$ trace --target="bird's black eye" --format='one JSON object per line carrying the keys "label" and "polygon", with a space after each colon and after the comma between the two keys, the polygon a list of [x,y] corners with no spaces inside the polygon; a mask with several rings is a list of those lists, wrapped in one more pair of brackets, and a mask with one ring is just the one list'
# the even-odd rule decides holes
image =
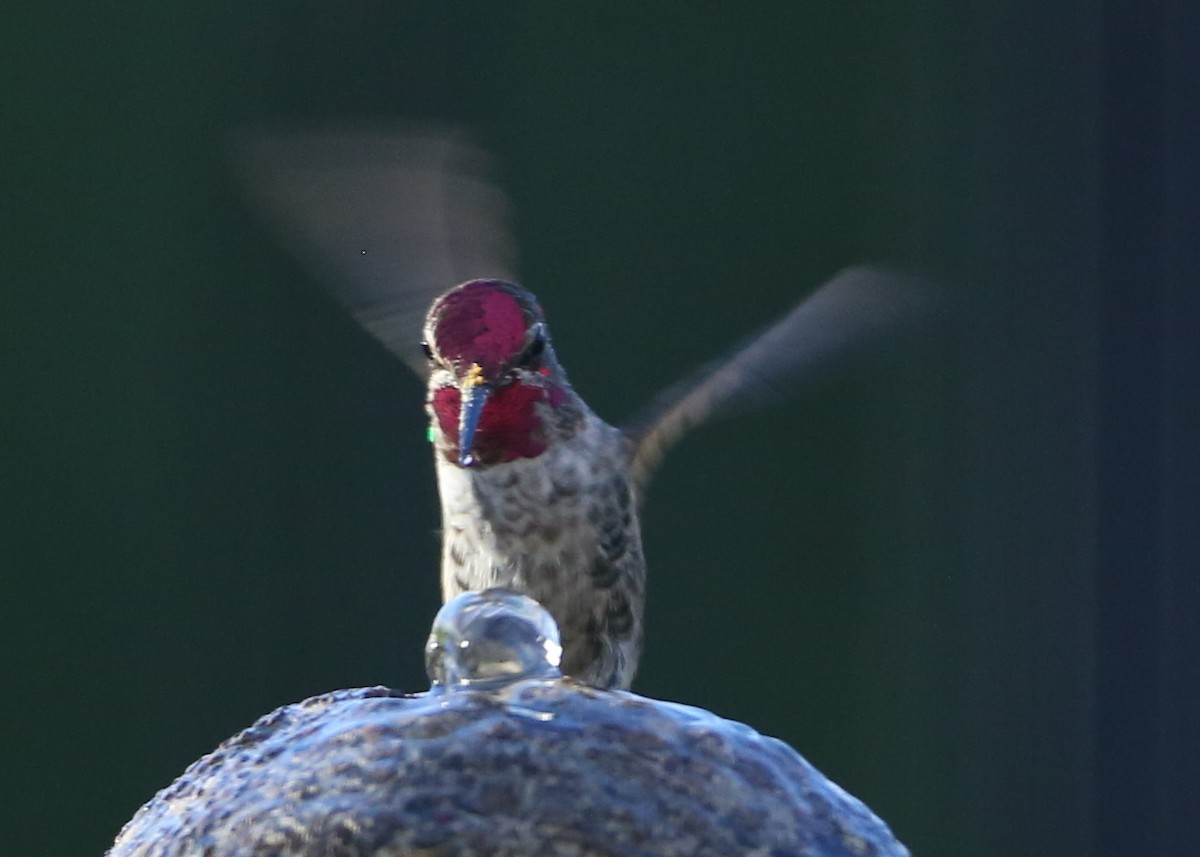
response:
{"label": "bird's black eye", "polygon": [[423,340],[420,343],[423,353],[431,362],[434,358],[432,350],[427,341]]}
{"label": "bird's black eye", "polygon": [[521,356],[520,363],[527,364],[538,358],[543,353],[546,343],[546,338],[543,330],[539,328],[534,339],[526,348]]}

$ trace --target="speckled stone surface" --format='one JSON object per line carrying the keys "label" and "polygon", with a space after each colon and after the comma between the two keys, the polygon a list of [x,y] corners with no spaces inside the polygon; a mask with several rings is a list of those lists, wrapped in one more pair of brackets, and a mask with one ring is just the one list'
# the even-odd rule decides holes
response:
{"label": "speckled stone surface", "polygon": [[642,857],[759,855],[763,857],[908,855],[881,820],[779,741],[696,708],[650,700],[629,693],[598,691],[559,679],[524,679],[494,690],[459,690],[407,695],[381,687],[334,692],[276,710],[189,767],[173,784],[156,795],[122,830],[109,854],[113,857],[292,857],[367,857],[502,857]]}

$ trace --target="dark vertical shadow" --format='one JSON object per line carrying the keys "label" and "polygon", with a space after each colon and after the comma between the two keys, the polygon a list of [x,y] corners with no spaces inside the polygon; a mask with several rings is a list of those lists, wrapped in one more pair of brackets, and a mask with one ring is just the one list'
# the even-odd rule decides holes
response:
{"label": "dark vertical shadow", "polygon": [[1159,760],[1156,731],[1160,716],[1161,601],[1164,575],[1161,539],[1163,477],[1164,143],[1164,7],[1153,0],[1113,0],[1105,5],[1101,80],[1101,260],[1098,288],[1099,328],[1099,378],[1097,422],[1097,545],[1096,711],[1094,839],[1096,855],[1162,854],[1155,826]]}
{"label": "dark vertical shadow", "polygon": [[1200,354],[1200,174],[1200,6],[1190,0],[1172,0],[1167,4],[1165,45],[1165,175],[1164,402],[1162,524],[1161,650],[1158,702],[1162,715],[1157,734],[1161,779],[1157,803],[1163,854],[1184,854],[1195,850],[1200,834],[1200,552]]}

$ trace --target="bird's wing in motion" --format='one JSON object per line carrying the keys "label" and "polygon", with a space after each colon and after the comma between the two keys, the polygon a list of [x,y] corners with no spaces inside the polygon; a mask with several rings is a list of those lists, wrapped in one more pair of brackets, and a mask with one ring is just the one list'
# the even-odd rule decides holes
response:
{"label": "bird's wing in motion", "polygon": [[512,278],[516,246],[509,232],[509,204],[504,194],[487,179],[492,166],[489,156],[453,129],[440,126],[399,126],[383,127],[334,125],[303,129],[246,129],[231,138],[236,169],[256,208],[296,256],[313,267],[322,285],[374,336],[423,377],[428,368],[419,346],[423,317],[434,298],[463,279],[478,277]]}
{"label": "bird's wing in motion", "polygon": [[715,416],[775,400],[837,368],[899,340],[933,316],[938,301],[933,283],[879,269],[865,266],[845,269],[799,304],[789,314],[731,354],[710,363],[657,397],[624,431],[633,443],[633,478],[642,488],[667,450],[692,427]]}

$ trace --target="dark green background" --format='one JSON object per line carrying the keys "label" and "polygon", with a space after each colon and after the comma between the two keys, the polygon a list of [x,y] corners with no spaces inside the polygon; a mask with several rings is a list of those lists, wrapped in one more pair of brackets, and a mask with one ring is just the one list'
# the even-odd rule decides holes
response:
{"label": "dark green background", "polygon": [[641,693],[698,704],[782,738],[874,809],[921,855],[1185,853],[1196,832],[1196,541],[1195,220],[1195,14],[1182,3],[826,4],[501,4],[352,2],[30,5],[4,13],[0,220],[2,512],[3,744],[0,850],[7,854],[98,854],[133,811],[195,758],[269,708],[324,690],[366,684],[424,688],[420,649],[438,603],[435,491],[417,381],[347,319],[251,218],[228,171],[221,140],[232,126],[269,119],[436,117],[469,123],[497,157],[515,208],[523,281],[541,296],[574,384],[602,415],[619,421],[662,386],[777,315],[841,266],[868,260],[938,271],[964,299],[962,316],[921,348],[829,382],[784,408],[703,429],[676,450],[652,487],[644,521],[651,577]]}

